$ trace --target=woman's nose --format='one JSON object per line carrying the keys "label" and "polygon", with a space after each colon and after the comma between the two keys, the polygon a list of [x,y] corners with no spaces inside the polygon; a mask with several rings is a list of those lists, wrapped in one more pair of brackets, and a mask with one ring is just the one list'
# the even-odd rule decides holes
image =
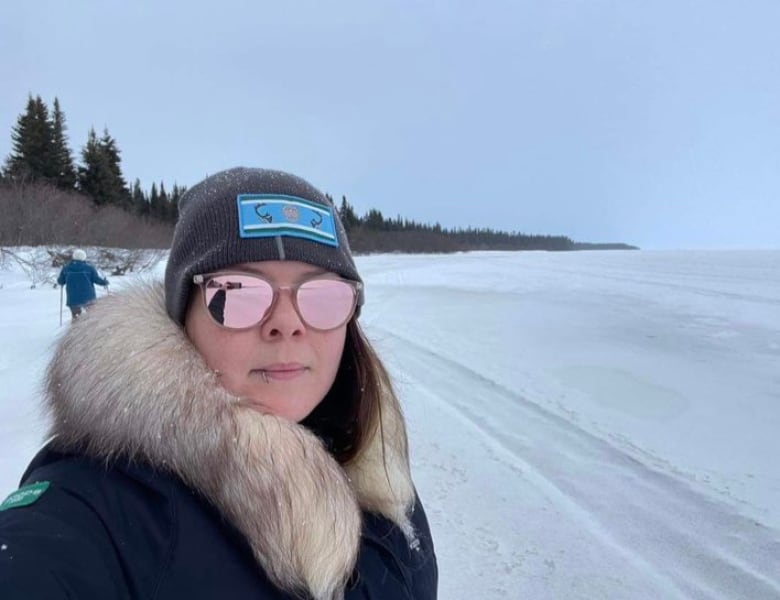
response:
{"label": "woman's nose", "polygon": [[277,299],[268,317],[262,325],[261,330],[264,337],[270,339],[302,335],[305,330],[305,326],[295,307],[291,291],[287,289],[280,289],[278,293]]}

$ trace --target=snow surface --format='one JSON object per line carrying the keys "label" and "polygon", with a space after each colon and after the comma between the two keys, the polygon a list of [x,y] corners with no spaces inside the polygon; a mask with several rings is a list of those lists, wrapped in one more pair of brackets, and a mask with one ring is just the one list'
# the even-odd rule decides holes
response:
{"label": "snow surface", "polygon": [[[393,373],[408,418],[415,479],[432,525],[440,564],[440,598],[657,599],[661,598],[780,599],[780,339],[780,251],[612,252],[564,253],[473,253],[438,256],[378,255],[357,258],[367,286],[367,304],[360,319]],[[0,498],[10,492],[43,438],[46,419],[39,413],[40,377],[59,329],[59,289],[31,289],[22,272],[12,268],[0,274]],[[113,289],[129,283],[113,279]]]}

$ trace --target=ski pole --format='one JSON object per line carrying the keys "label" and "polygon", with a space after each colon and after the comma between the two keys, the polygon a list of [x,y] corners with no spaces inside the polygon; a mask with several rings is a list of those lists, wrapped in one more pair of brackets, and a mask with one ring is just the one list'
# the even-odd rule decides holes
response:
{"label": "ski pole", "polygon": [[61,284],[60,289],[60,315],[59,322],[60,328],[62,325],[62,316],[63,296],[63,287]]}

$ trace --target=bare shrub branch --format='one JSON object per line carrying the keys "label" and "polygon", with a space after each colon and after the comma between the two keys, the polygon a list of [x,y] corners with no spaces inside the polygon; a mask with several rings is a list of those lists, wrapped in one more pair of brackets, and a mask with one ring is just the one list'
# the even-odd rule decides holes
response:
{"label": "bare shrub branch", "polygon": [[172,236],[173,226],[137,216],[113,206],[96,208],[88,197],[78,193],[60,190],[53,186],[39,183],[11,182],[0,185],[0,213],[3,217],[0,221],[0,246],[35,246],[49,244],[165,249],[169,247]]}

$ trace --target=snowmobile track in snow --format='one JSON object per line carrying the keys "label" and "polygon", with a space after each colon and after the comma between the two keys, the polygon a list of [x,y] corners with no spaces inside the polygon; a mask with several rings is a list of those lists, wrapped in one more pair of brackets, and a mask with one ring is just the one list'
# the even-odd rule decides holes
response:
{"label": "snowmobile track in snow", "polygon": [[[441,356],[418,343],[381,328],[376,328],[393,348],[394,361],[411,390],[420,387],[459,420],[481,435],[503,459],[521,470],[524,477],[585,527],[592,535],[647,573],[653,573],[656,584],[671,597],[721,599],[780,599],[780,534],[738,513],[738,508],[696,489],[693,483],[638,459],[636,453],[601,438],[564,417],[504,387],[461,364]],[[480,397],[464,396],[464,390],[481,390]]]}

